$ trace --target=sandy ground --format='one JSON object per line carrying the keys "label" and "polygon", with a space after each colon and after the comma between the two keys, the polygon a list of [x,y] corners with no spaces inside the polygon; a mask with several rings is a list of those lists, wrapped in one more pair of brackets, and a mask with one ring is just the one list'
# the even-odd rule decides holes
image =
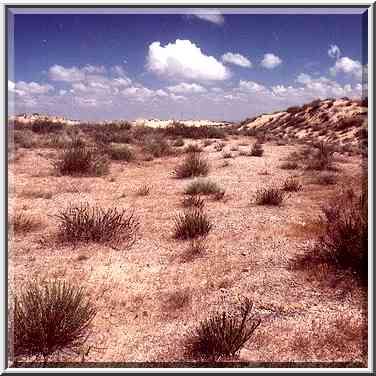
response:
{"label": "sandy ground", "polygon": [[[180,211],[184,188],[192,179],[177,180],[171,177],[172,170],[183,157],[169,157],[147,162],[112,162],[110,174],[104,177],[58,177],[53,175],[49,159],[57,151],[45,149],[23,150],[20,159],[10,165],[10,211],[23,210],[40,219],[42,225],[39,230],[11,238],[9,254],[10,288],[17,292],[29,278],[45,279],[60,278],[78,283],[85,287],[99,310],[88,343],[92,347],[85,361],[120,362],[178,361],[184,358],[184,341],[188,333],[212,312],[234,304],[243,295],[254,300],[255,312],[263,321],[240,354],[240,360],[267,362],[294,361],[361,361],[366,365],[367,353],[364,347],[366,322],[365,297],[361,289],[335,283],[324,271],[311,274],[290,270],[288,262],[314,240],[315,235],[307,229],[320,213],[320,207],[334,192],[334,187],[310,184],[310,176],[299,170],[288,171],[279,168],[284,158],[298,146],[265,144],[263,158],[239,156],[239,151],[231,151],[235,158],[223,160],[223,153],[214,151],[214,145],[207,146],[203,154],[210,160],[211,170],[208,177],[227,191],[223,201],[206,200],[206,209],[214,225],[207,239],[207,249],[203,255],[190,261],[183,261],[189,243],[172,239],[174,215]],[[76,246],[62,246],[53,239],[58,225],[52,216],[71,202],[87,202],[105,207],[133,208],[140,221],[139,239],[130,250],[117,250],[93,243]],[[304,186],[303,192],[292,193],[282,207],[257,206],[251,202],[257,188],[282,181],[290,175],[299,176]],[[359,157],[347,157],[338,163],[341,173],[359,182],[361,173]],[[233,148],[248,150],[254,139],[237,137],[226,141],[225,151]],[[146,183],[151,186],[150,196],[140,197],[135,195],[136,188]],[[51,198],[36,198],[35,193],[52,193]],[[229,161],[229,166],[223,166],[224,161]]]}

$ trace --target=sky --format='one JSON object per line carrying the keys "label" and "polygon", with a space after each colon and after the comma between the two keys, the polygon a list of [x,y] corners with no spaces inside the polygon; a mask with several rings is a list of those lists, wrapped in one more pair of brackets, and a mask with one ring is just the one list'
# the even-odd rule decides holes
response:
{"label": "sky", "polygon": [[43,113],[81,120],[102,120],[151,118],[166,119],[205,119],[235,121],[305,103],[317,98],[350,97],[359,98],[366,87],[367,67],[367,28],[366,17],[356,14],[241,14],[229,14],[217,9],[191,9],[188,14],[118,14],[31,14],[15,14],[9,23],[8,84],[9,113]]}

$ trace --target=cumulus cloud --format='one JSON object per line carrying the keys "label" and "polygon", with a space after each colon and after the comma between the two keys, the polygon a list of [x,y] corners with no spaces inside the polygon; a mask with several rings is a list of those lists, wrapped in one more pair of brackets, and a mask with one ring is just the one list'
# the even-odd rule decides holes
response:
{"label": "cumulus cloud", "polygon": [[60,65],[53,65],[49,70],[49,78],[54,81],[59,81],[72,82],[81,81],[85,79],[85,72],[76,67],[68,68],[66,68]]}
{"label": "cumulus cloud", "polygon": [[299,74],[296,80],[296,82],[303,84],[306,84],[310,82],[311,80],[311,76],[307,74],[303,73],[302,73],[300,74]]}
{"label": "cumulus cloud", "polygon": [[341,72],[345,74],[353,76],[358,79],[362,78],[363,71],[363,67],[361,63],[348,57],[343,57],[339,59],[338,59],[333,67],[330,68],[330,73],[334,76]]}
{"label": "cumulus cloud", "polygon": [[239,90],[250,93],[257,93],[266,90],[266,87],[253,81],[248,81],[240,80],[239,85]]}
{"label": "cumulus cloud", "polygon": [[203,10],[205,9],[201,10],[196,10],[194,11],[196,12],[192,13],[192,16],[208,22],[213,23],[217,25],[221,25],[223,24],[225,20],[223,15],[221,14],[219,10],[214,9],[208,10]]}
{"label": "cumulus cloud", "polygon": [[282,59],[272,53],[267,53],[263,55],[265,56],[261,62],[261,66],[268,69],[272,69],[276,67],[282,63]]}
{"label": "cumulus cloud", "polygon": [[233,53],[229,52],[223,55],[222,56],[222,60],[225,64],[226,63],[237,65],[243,67],[249,68],[252,67],[252,64],[249,59],[238,53]]}
{"label": "cumulus cloud", "polygon": [[328,48],[328,53],[329,57],[333,58],[334,59],[339,59],[341,54],[341,52],[338,46],[336,45],[330,45],[329,50]]}
{"label": "cumulus cloud", "polygon": [[203,86],[193,83],[192,84],[186,83],[185,84],[184,82],[177,85],[167,87],[168,90],[176,94],[184,94],[199,93],[203,93],[207,91]]}
{"label": "cumulus cloud", "polygon": [[149,51],[147,59],[147,66],[148,70],[160,76],[177,80],[179,79],[195,81],[218,81],[225,80],[230,77],[230,73],[224,65],[212,56],[205,55],[195,44],[188,40],[178,40],[174,43],[170,43],[163,47],[159,41],[153,42],[149,47]]}
{"label": "cumulus cloud", "polygon": [[20,81],[15,84],[15,89],[19,90],[28,94],[44,94],[55,89],[49,84],[39,84],[35,82],[31,82],[29,83],[22,81]]}

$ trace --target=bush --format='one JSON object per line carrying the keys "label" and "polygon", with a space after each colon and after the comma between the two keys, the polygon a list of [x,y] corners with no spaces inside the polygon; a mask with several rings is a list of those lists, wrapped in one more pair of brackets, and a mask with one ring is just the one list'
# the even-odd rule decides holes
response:
{"label": "bush", "polygon": [[294,192],[301,191],[303,188],[302,184],[299,181],[292,177],[290,177],[285,180],[282,186],[282,190],[286,192]]}
{"label": "bush", "polygon": [[146,184],[143,184],[143,185],[139,187],[136,191],[136,195],[139,196],[146,196],[150,194],[150,186]]}
{"label": "bush", "polygon": [[198,179],[192,182],[185,188],[184,193],[190,195],[197,195],[201,194],[206,195],[215,194],[221,192],[222,190],[218,185],[218,184],[214,182],[207,179]]}
{"label": "bush", "polygon": [[32,131],[39,134],[48,133],[52,133],[61,132],[64,128],[64,123],[60,122],[55,122],[48,120],[44,120],[38,119],[33,122],[31,127]]}
{"label": "bush", "polygon": [[214,145],[214,149],[218,152],[222,151],[225,145],[224,143],[217,143]]}
{"label": "bush", "polygon": [[116,160],[123,160],[129,162],[133,160],[134,159],[134,155],[132,151],[127,145],[121,144],[115,144],[113,145],[112,145],[107,149],[111,159]]}
{"label": "bush", "polygon": [[232,152],[224,152],[223,154],[223,158],[226,159],[234,158],[232,154],[230,153]]}
{"label": "bush", "polygon": [[85,297],[86,293],[82,288],[71,285],[65,282],[53,281],[41,286],[34,282],[28,284],[21,296],[16,296],[14,303],[14,335],[13,339],[14,355],[19,356],[42,356],[46,362],[48,356],[59,350],[76,350],[86,342],[89,326],[96,314],[96,310],[90,301]]}
{"label": "bush", "polygon": [[84,145],[80,139],[75,139],[65,148],[60,156],[59,160],[54,162],[53,165],[57,172],[62,175],[85,175],[92,174],[99,176],[108,173],[109,165],[108,159],[100,153],[98,149]]}
{"label": "bush", "polygon": [[194,208],[201,209],[201,211],[204,207],[204,200],[199,197],[199,196],[194,195],[192,196],[184,197],[182,202],[182,206],[186,208]]}
{"label": "bush", "polygon": [[33,135],[31,131],[29,130],[23,130],[25,131],[18,130],[14,130],[13,132],[13,136],[14,144],[16,148],[20,147],[29,149],[33,147],[34,146]]}
{"label": "bush", "polygon": [[337,175],[333,173],[328,172],[324,172],[322,173],[317,175],[315,179],[314,178],[314,183],[322,185],[333,185],[337,183]]}
{"label": "bush", "polygon": [[251,156],[255,156],[260,157],[263,155],[264,151],[262,145],[260,143],[256,142],[253,146],[251,150]]}
{"label": "bush", "polygon": [[178,214],[175,218],[174,231],[174,237],[177,239],[184,239],[182,240],[191,239],[207,236],[211,229],[212,225],[206,214],[200,209],[192,209],[188,210],[182,214]]}
{"label": "bush", "polygon": [[282,203],[285,197],[285,193],[282,189],[274,187],[270,187],[266,188],[262,188],[257,190],[256,192],[256,196],[255,200],[258,205],[265,205],[280,206]]}
{"label": "bush", "polygon": [[193,334],[189,348],[189,353],[194,356],[205,358],[209,358],[214,361],[221,357],[235,356],[236,354],[250,338],[256,329],[261,324],[261,319],[256,319],[251,316],[251,312],[253,305],[249,299],[245,299],[241,305],[239,311],[229,312],[224,311],[216,314],[209,318],[201,322],[199,326]]}
{"label": "bush", "polygon": [[280,166],[281,169],[291,170],[293,169],[297,169],[299,167],[298,163],[297,163],[294,161],[287,161],[283,163]]}
{"label": "bush", "polygon": [[145,141],[143,148],[144,152],[145,152],[151,155],[155,158],[159,158],[172,155],[173,151],[169,144],[168,144],[167,140],[160,136],[155,136],[153,137],[148,137]]}
{"label": "bush", "polygon": [[24,212],[16,212],[10,221],[10,225],[12,226],[14,232],[17,233],[24,233],[32,231],[37,229],[40,227],[41,223],[37,220]]}
{"label": "bush", "polygon": [[135,218],[134,213],[127,214],[126,210],[117,210],[116,208],[104,209],[97,207],[91,207],[88,203],[69,207],[60,211],[55,217],[59,222],[58,238],[63,241],[74,242],[78,241],[103,243],[112,242],[116,244],[122,241],[127,242],[129,246],[134,243],[139,226],[139,221]]}
{"label": "bush", "polygon": [[209,171],[209,165],[206,159],[202,158],[199,153],[189,153],[185,158],[183,162],[175,168],[174,172],[175,178],[186,178],[200,176],[206,176]]}
{"label": "bush", "polygon": [[184,151],[187,153],[199,153],[203,151],[203,149],[197,144],[189,144],[185,149]]}
{"label": "bush", "polygon": [[164,128],[163,132],[166,136],[174,138],[179,137],[195,139],[212,138],[225,138],[226,134],[224,129],[217,126],[205,126],[207,125],[199,126],[188,126],[182,123],[174,122],[171,126]]}

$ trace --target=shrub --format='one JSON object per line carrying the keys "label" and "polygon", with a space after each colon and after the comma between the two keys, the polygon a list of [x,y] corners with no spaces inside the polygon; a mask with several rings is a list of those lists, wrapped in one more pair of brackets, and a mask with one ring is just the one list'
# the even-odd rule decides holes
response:
{"label": "shrub", "polygon": [[134,159],[134,155],[132,151],[127,145],[121,144],[113,144],[107,149],[111,159],[116,160],[124,160],[128,162],[132,161]]}
{"label": "shrub", "polygon": [[150,186],[146,184],[143,184],[143,185],[139,187],[136,191],[136,195],[139,196],[146,196],[150,194]]}
{"label": "shrub", "polygon": [[195,257],[199,257],[200,256],[206,251],[207,247],[207,245],[205,241],[205,238],[198,238],[194,239],[190,239],[189,245],[186,251],[182,256],[182,261],[184,262],[188,262],[192,261]]}
{"label": "shrub", "polygon": [[256,193],[255,200],[258,205],[268,205],[277,206],[281,205],[285,197],[285,193],[282,189],[274,187],[269,187],[267,188],[262,188],[257,190]]}
{"label": "shrub", "polygon": [[24,212],[16,212],[10,221],[10,225],[12,226],[14,232],[17,233],[24,233],[29,232],[35,230],[39,228],[41,224],[37,219],[32,217],[26,213]]}
{"label": "shrub", "polygon": [[50,281],[42,287],[35,282],[29,283],[21,295],[15,297],[14,306],[14,335],[13,340],[14,352],[15,356],[42,356],[46,362],[48,356],[59,350],[76,350],[86,342],[89,326],[96,314],[96,310],[90,301],[85,297],[86,293],[82,288],[59,281]]}
{"label": "shrub", "polygon": [[13,134],[14,145],[17,147],[27,148],[28,149],[33,147],[34,146],[33,135],[31,131],[29,130],[25,130],[23,131],[19,130],[15,130],[14,129]]}
{"label": "shrub", "polygon": [[55,170],[62,175],[83,175],[92,174],[99,176],[108,173],[108,167],[109,163],[106,157],[102,155],[98,149],[84,145],[80,139],[74,140],[65,148],[60,156],[59,160],[53,163]]}
{"label": "shrub", "polygon": [[282,186],[282,190],[286,192],[294,192],[301,191],[303,188],[302,184],[296,179],[292,177],[290,177],[285,180]]}
{"label": "shrub", "polygon": [[314,182],[314,183],[322,185],[333,185],[337,183],[337,175],[333,173],[327,172],[322,172],[315,177]]}
{"label": "shrub", "polygon": [[127,242],[129,246],[134,243],[139,226],[139,222],[135,217],[133,212],[128,215],[126,210],[117,210],[116,208],[104,209],[96,206],[91,208],[88,202],[77,206],[72,205],[65,209],[61,210],[58,214],[54,216],[59,222],[58,238],[63,241],[74,242],[78,241],[103,243],[112,242],[116,244],[122,241]]}
{"label": "shrub", "polygon": [[214,149],[218,152],[222,151],[225,145],[224,143],[217,143],[214,145]]}
{"label": "shrub", "polygon": [[323,170],[332,168],[334,150],[332,145],[330,145],[324,142],[320,142],[315,145],[315,149],[313,153],[309,157],[306,166],[306,170]]}
{"label": "shrub", "polygon": [[203,210],[202,209],[204,208],[204,200],[199,196],[193,195],[191,195],[187,197],[184,197],[182,202],[182,206],[186,208],[192,208],[192,207]]}
{"label": "shrub", "polygon": [[252,317],[251,312],[253,305],[249,299],[245,299],[240,306],[239,311],[229,312],[224,311],[216,314],[209,318],[200,322],[199,326],[193,334],[189,348],[190,355],[216,360],[221,357],[235,356],[236,354],[250,338],[256,329],[260,324],[262,320]]}
{"label": "shrub", "polygon": [[261,157],[263,155],[264,151],[262,145],[260,143],[256,142],[253,146],[251,150],[250,155],[253,156]]}
{"label": "shrub", "polygon": [[291,170],[293,169],[297,169],[299,166],[297,162],[293,161],[287,161],[283,163],[280,166],[281,169]]}
{"label": "shrub", "polygon": [[184,151],[187,153],[198,153],[203,151],[203,149],[197,144],[189,144],[185,149]]}
{"label": "shrub", "polygon": [[190,195],[197,195],[201,194],[206,195],[215,194],[221,192],[222,190],[218,185],[218,184],[210,180],[206,179],[198,179],[192,182],[185,188],[184,193]]}
{"label": "shrub", "polygon": [[174,231],[174,237],[177,239],[184,239],[182,240],[191,239],[207,236],[211,229],[212,225],[206,214],[202,210],[198,209],[192,209],[188,210],[182,214],[178,214],[175,218]]}
{"label": "shrub", "polygon": [[173,151],[166,139],[161,136],[160,136],[154,135],[156,136],[146,138],[143,148],[144,152],[150,154],[155,158],[159,158],[172,155]]}
{"label": "shrub", "polygon": [[209,126],[205,125],[199,126],[188,126],[183,123],[178,122],[174,122],[171,126],[165,128],[163,131],[164,134],[169,137],[181,137],[195,139],[221,138],[225,138],[226,134],[224,129],[220,127],[216,126]]}
{"label": "shrub", "polygon": [[49,120],[45,120],[39,119],[33,122],[31,127],[32,131],[39,134],[61,132],[64,128],[64,123],[60,122],[54,122]]}
{"label": "shrub", "polygon": [[184,142],[183,138],[179,138],[175,140],[172,144],[173,145],[171,146],[178,147],[184,146]]}
{"label": "shrub", "polygon": [[223,154],[223,158],[226,159],[234,158],[232,154],[230,153],[232,152],[224,152]]}
{"label": "shrub", "polygon": [[206,176],[209,171],[209,165],[206,159],[202,158],[199,153],[189,153],[181,164],[176,167],[174,171],[174,175],[178,178],[186,178],[200,176]]}

